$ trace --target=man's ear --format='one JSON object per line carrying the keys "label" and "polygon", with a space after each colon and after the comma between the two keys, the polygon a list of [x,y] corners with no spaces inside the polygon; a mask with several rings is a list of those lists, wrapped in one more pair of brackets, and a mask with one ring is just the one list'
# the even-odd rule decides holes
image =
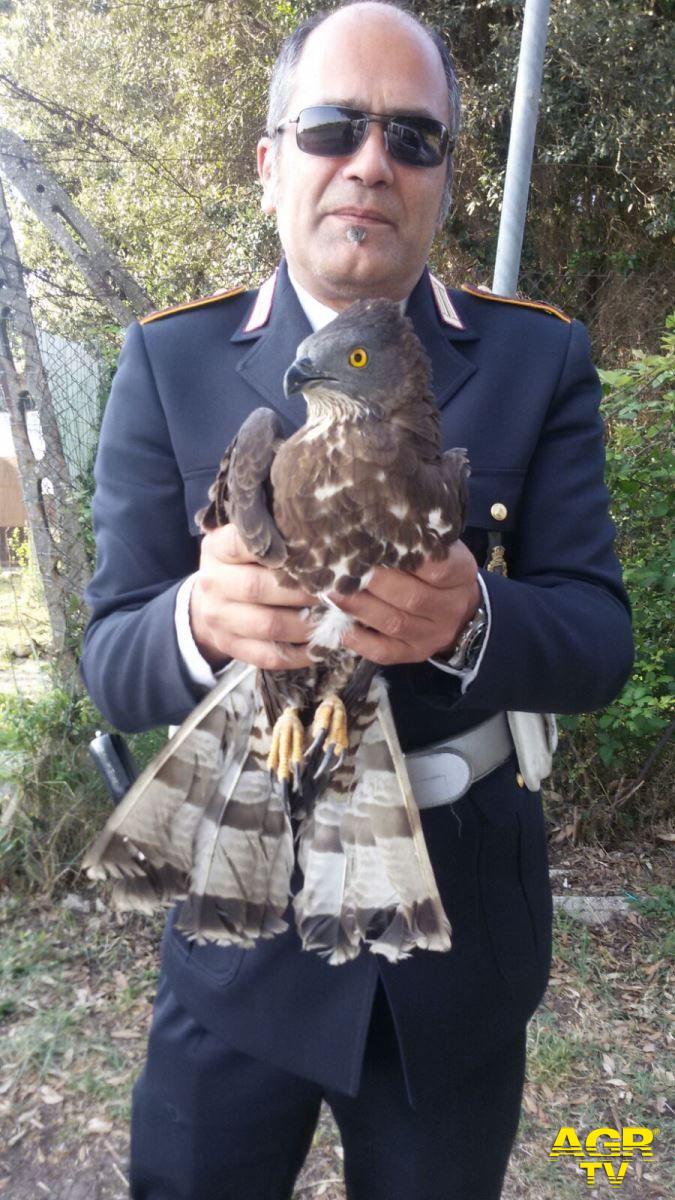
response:
{"label": "man's ear", "polygon": [[272,215],[276,210],[276,168],[275,157],[277,150],[271,137],[262,137],[257,144],[257,165],[258,173],[264,191],[261,200],[261,208],[265,214]]}

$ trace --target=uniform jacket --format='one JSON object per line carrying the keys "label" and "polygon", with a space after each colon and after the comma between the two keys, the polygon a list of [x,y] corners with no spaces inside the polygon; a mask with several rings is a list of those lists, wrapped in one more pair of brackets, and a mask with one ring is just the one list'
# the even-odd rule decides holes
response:
{"label": "uniform jacket", "polygon": [[[478,675],[462,696],[459,680],[426,662],[386,669],[394,715],[404,750],[414,749],[476,724],[498,710],[577,712],[601,708],[619,692],[633,661],[629,609],[613,547],[613,529],[607,513],[599,384],[583,324],[531,305],[451,288],[449,317],[425,269],[406,308],[430,357],[445,447],[467,447],[471,471],[466,541],[478,560],[491,603],[491,633]],[[549,972],[551,907],[543,816],[539,795],[518,786],[513,758],[454,805],[422,811],[422,825],[454,940],[450,953],[417,952],[394,965],[368,952],[337,968],[300,948],[294,929],[253,949],[190,945],[168,920],[161,962],[181,1003],[205,1026],[219,1033],[239,1050],[351,1095],[357,1091],[372,1001],[379,973],[391,1004],[410,1100],[418,1106],[436,1101],[451,1076],[468,1072],[516,1035],[541,999]],[[110,722],[128,732],[183,720],[202,696],[181,663],[174,626],[175,595],[181,583],[198,566],[199,540],[193,514],[203,505],[223,450],[251,411],[262,404],[276,409],[288,434],[304,422],[303,397],[284,398],[282,376],[310,328],[282,261],[268,315],[251,319],[257,292],[238,292],[129,327],[101,429],[94,504],[97,568],[86,598],[92,609],[80,667],[91,696]],[[491,536],[502,535],[509,577],[485,570]]]}

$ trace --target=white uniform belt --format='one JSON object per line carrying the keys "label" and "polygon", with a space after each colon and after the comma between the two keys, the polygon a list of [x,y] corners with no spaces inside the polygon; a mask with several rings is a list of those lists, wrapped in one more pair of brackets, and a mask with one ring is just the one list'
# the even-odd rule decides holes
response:
{"label": "white uniform belt", "polygon": [[421,809],[452,803],[462,797],[474,783],[488,775],[507,760],[515,752],[506,715],[503,711],[474,727],[453,737],[406,754],[405,761],[416,802]]}

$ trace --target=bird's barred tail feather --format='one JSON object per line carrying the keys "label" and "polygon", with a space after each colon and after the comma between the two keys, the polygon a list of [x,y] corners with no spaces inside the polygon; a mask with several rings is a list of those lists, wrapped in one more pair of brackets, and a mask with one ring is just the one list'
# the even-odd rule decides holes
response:
{"label": "bird's barred tail feather", "polygon": [[148,912],[179,899],[185,899],[176,923],[191,940],[252,945],[258,937],[270,937],[288,927],[282,916],[287,907],[293,862],[292,827],[279,785],[271,781],[264,764],[269,746],[269,729],[258,700],[255,668],[243,664],[230,670],[180,727],[133,785],[85,856],[83,866],[92,878],[114,878],[113,900],[117,907]]}
{"label": "bird's barred tail feather", "polygon": [[[265,764],[272,734],[261,700],[255,668],[242,665],[232,669],[205,698],[136,781],[89,850],[83,864],[92,878],[113,877],[116,906],[148,912],[182,898],[183,902],[176,924],[190,940],[252,947],[258,938],[268,938],[285,930],[294,858],[292,826],[280,784],[271,778]],[[297,930],[305,949],[317,951],[335,965],[355,957],[364,945],[392,961],[409,956],[413,948],[449,950],[451,929],[442,908],[383,681],[377,678],[350,721],[350,749],[341,768],[314,787],[308,779],[303,800],[308,809],[298,834],[298,860],[304,876],[303,887],[293,900]]]}
{"label": "bird's barred tail feather", "polygon": [[300,831],[300,861],[305,883],[294,899],[296,925],[304,947],[318,951],[334,966],[356,956],[363,944],[392,961],[408,957],[414,947],[447,952],[451,946],[450,926],[439,896],[416,805],[397,736],[384,683],[380,678],[374,680],[368,697],[350,731],[350,752],[344,765],[320,795]]}

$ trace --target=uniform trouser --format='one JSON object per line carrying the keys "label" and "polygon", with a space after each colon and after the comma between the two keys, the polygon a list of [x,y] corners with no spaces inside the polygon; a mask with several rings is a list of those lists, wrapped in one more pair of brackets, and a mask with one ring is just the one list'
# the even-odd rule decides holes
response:
{"label": "uniform trouser", "polygon": [[429,1111],[413,1109],[408,1101],[393,1023],[382,984],[378,984],[368,1036],[361,1083],[356,1098],[328,1089],[238,1052],[199,1025],[179,1004],[162,976],[157,996],[145,1068],[134,1087],[131,1146],[131,1195],[134,1200],[291,1200],[294,1182],[308,1153],[323,1098],[332,1110],[343,1140],[345,1185],[349,1200],[498,1200],[518,1121],[524,1074],[525,1031],[471,1077],[465,1076],[448,1092],[446,1103]]}

